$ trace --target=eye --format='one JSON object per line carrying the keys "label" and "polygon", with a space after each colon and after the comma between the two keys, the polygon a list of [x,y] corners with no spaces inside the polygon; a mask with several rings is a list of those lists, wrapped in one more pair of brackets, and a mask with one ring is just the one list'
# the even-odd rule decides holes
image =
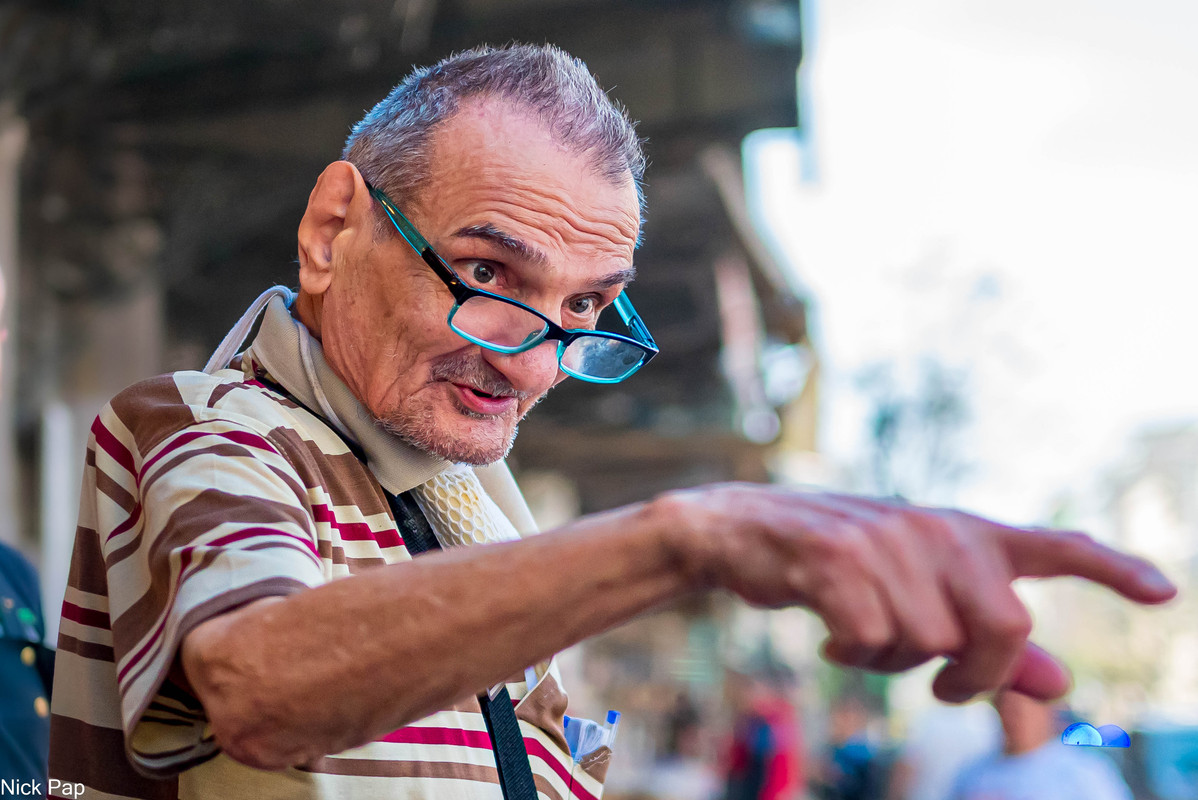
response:
{"label": "eye", "polygon": [[481,262],[475,262],[469,266],[469,272],[472,282],[479,284],[487,284],[493,282],[495,278],[495,271],[493,267],[488,264]]}
{"label": "eye", "polygon": [[568,303],[568,308],[571,313],[579,316],[588,317],[594,316],[598,311],[598,298],[590,295],[571,299]]}

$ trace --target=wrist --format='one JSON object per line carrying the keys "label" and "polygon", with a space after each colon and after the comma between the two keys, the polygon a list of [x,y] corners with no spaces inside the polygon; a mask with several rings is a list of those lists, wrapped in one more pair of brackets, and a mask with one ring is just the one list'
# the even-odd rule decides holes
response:
{"label": "wrist", "polygon": [[719,556],[706,509],[694,502],[694,491],[673,491],[658,496],[646,503],[643,509],[649,527],[666,556],[667,562],[680,578],[689,591],[713,589],[719,585],[718,574]]}

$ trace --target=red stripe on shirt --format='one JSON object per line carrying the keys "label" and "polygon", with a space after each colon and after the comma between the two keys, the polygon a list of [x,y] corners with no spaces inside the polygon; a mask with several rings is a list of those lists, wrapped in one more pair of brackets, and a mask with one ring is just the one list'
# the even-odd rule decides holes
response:
{"label": "red stripe on shirt", "polygon": [[105,538],[105,545],[114,538],[128,531],[139,521],[142,512],[142,508],[140,504],[135,505],[132,513],[119,525],[114,528]]}
{"label": "red stripe on shirt", "polygon": [[570,789],[572,796],[582,800],[597,800],[597,798],[573,781],[570,773],[554,754],[540,741],[536,739],[524,737],[525,747],[530,756],[536,755],[554,771],[566,784]]}
{"label": "red stripe on shirt", "polygon": [[439,745],[450,745],[489,750],[492,748],[490,737],[485,731],[475,731],[453,728],[411,726],[398,729],[382,737],[377,741],[404,744]]}
{"label": "red stripe on shirt", "polygon": [[144,463],[139,478],[155,463],[164,457],[190,442],[206,436],[215,436],[239,444],[273,453],[277,455],[278,451],[263,436],[245,431],[190,431],[176,436],[171,442],[152,458]]}
{"label": "red stripe on shirt", "polygon": [[77,623],[95,628],[110,629],[110,618],[108,613],[93,609],[82,607],[68,601],[63,601],[61,617]]}
{"label": "red stripe on shirt", "polygon": [[342,522],[338,520],[330,507],[323,504],[312,504],[313,521],[329,523],[345,541],[376,541],[380,547],[389,547],[402,546],[404,542],[397,529],[387,529],[379,531],[372,530],[366,522]]}
{"label": "red stripe on shirt", "polygon": [[102,422],[99,416],[93,422],[91,431],[98,445],[112,458],[129,473],[135,473],[135,462],[131,453]]}

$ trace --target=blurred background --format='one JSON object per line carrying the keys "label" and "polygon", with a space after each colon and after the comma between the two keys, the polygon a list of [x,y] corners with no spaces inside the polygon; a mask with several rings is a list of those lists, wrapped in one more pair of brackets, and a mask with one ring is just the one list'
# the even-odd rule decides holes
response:
{"label": "blurred background", "polygon": [[[1069,579],[1019,587],[1037,617],[1036,639],[1064,658],[1076,675],[1067,719],[1116,724],[1132,733],[1132,747],[1108,751],[1139,799],[1196,798],[1198,790],[1198,480],[1198,380],[1191,351],[1198,338],[1198,47],[1198,5],[1186,0],[976,0],[841,0],[607,0],[8,0],[0,5],[0,267],[8,287],[0,432],[0,533],[39,565],[52,638],[71,548],[84,441],[97,408],[128,383],[172,369],[198,368],[250,300],[271,283],[295,284],[295,228],[316,175],[337,156],[350,126],[412,67],[481,43],[552,41],[585,60],[648,137],[647,220],[633,299],[663,349],[653,366],[614,388],[565,383],[524,424],[511,462],[543,527],[697,482],[737,479],[829,487],[963,507],[1015,523],[1073,527],[1158,561],[1184,591],[1167,609],[1136,609]],[[801,609],[763,613],[717,596],[690,601],[579,646],[564,657],[573,714],[625,713],[607,798],[767,798],[725,789],[758,725],[772,731],[798,797],[946,798],[943,775],[996,745],[999,721],[986,703],[945,712],[930,701],[930,668],[892,678],[835,670],[816,657],[823,626]]]}

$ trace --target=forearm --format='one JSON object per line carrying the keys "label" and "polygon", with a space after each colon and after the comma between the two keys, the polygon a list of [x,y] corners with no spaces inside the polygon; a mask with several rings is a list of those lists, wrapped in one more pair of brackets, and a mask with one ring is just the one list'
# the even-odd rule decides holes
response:
{"label": "forearm", "polygon": [[259,766],[282,767],[355,746],[470,696],[565,648],[694,588],[667,525],[676,523],[652,505],[641,505],[587,518],[568,528],[514,543],[428,554],[411,562],[376,569],[277,601],[258,603],[208,622],[188,637],[183,650],[183,669],[209,713],[219,743],[234,757]]}

